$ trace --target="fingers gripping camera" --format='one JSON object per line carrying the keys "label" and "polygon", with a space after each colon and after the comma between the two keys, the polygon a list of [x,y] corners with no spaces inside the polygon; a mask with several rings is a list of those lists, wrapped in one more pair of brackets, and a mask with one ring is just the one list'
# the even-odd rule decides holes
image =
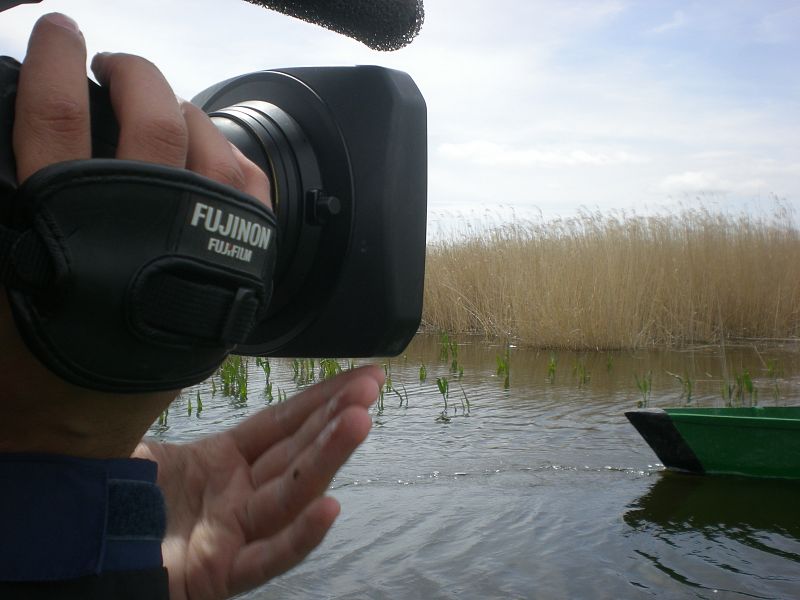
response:
{"label": "fingers gripping camera", "polygon": [[8,294],[17,326],[30,350],[53,372],[78,385],[107,391],[130,392],[176,389],[205,379],[229,352],[253,355],[349,357],[395,355],[402,351],[416,331],[421,318],[424,269],[427,171],[426,108],[420,92],[407,74],[377,67],[300,68],[252,73],[213,86],[192,100],[209,114],[219,130],[270,177],[275,214],[248,196],[187,171],[113,159],[118,131],[105,91],[90,82],[93,159],[48,166],[17,188],[11,144],[14,92],[19,63],[0,58],[0,281]]}

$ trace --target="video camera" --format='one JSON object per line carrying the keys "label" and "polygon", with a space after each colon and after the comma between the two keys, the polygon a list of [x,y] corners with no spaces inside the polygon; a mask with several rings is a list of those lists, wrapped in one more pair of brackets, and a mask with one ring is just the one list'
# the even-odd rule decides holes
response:
{"label": "video camera", "polygon": [[406,73],[373,66],[276,69],[248,74],[216,84],[193,98],[231,142],[270,176],[274,214],[253,199],[188,171],[113,159],[118,131],[106,91],[89,81],[92,113],[93,160],[52,164],[17,186],[11,140],[18,62],[6,57],[0,59],[0,282],[5,288],[17,326],[28,347],[49,369],[72,383],[104,391],[137,392],[179,388],[206,379],[229,352],[246,355],[352,357],[396,355],[404,349],[420,323],[424,272],[427,170],[426,107],[418,88]]}

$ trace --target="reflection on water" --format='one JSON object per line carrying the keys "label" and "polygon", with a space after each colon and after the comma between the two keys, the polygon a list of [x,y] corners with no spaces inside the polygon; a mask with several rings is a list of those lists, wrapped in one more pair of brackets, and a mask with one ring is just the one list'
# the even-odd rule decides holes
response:
{"label": "reflection on water", "polygon": [[[638,499],[625,514],[625,522],[635,529],[650,528],[667,534],[678,533],[689,530],[702,530],[712,533],[724,528],[735,534],[740,541],[746,541],[744,536],[754,531],[782,535],[800,542],[800,507],[796,503],[800,496],[800,481],[789,480],[756,479],[733,477],[706,477],[672,473],[664,473],[645,495]],[[792,555],[791,558],[800,559],[800,555]]]}
{"label": "reflection on water", "polygon": [[[369,439],[336,478],[331,491],[343,504],[343,513],[323,545],[304,564],[246,597],[252,599],[301,598],[799,598],[800,589],[800,483],[682,476],[664,472],[654,455],[622,415],[642,399],[634,376],[652,374],[652,405],[663,406],[687,403],[679,377],[693,380],[691,404],[721,405],[721,384],[746,370],[754,378],[760,404],[797,404],[800,356],[795,348],[728,347],[724,355],[715,347],[683,352],[552,353],[510,349],[510,389],[497,374],[497,357],[506,353],[503,344],[460,341],[454,371],[452,353],[443,358],[438,336],[418,337],[405,355],[386,362],[395,386],[409,400],[401,406],[397,394],[386,393],[383,412],[374,412],[375,425]],[[189,389],[171,408],[167,426],[157,433],[165,440],[186,440],[230,425],[265,406],[263,371],[252,369],[247,402],[234,402],[212,393],[208,384]],[[276,397],[278,387],[290,395],[298,388],[289,361],[273,361],[271,379]],[[444,406],[436,384],[437,376],[450,379],[449,424],[435,421]],[[189,415],[188,401],[199,393],[203,400],[203,413]],[[470,401],[468,414],[459,399],[465,393]],[[428,377],[419,379],[423,364]]]}
{"label": "reflection on water", "polygon": [[680,585],[695,588],[699,597],[704,597],[701,590],[723,593],[732,597],[776,598],[796,598],[800,592],[800,519],[797,508],[800,497],[800,482],[729,477],[709,477],[664,473],[650,489],[630,507],[623,518],[633,531],[629,535],[636,552],[647,562]]}

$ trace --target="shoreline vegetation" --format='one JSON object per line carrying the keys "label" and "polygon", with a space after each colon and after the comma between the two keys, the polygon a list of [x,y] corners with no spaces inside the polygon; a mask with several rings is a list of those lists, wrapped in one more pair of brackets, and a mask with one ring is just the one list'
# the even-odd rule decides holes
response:
{"label": "shoreline vegetation", "polygon": [[633,214],[584,212],[575,217],[548,222],[524,221],[458,234],[428,244],[422,330],[477,334],[513,340],[515,344],[552,349],[603,350],[719,344],[733,339],[794,340],[800,336],[800,235],[790,209],[778,204],[767,216],[717,214],[703,208],[685,209],[673,215],[639,216]]}

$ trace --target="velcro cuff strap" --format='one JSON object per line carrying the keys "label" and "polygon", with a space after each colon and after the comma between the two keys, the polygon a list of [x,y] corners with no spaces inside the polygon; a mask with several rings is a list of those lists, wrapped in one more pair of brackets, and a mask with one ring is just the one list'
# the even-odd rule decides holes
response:
{"label": "velcro cuff strap", "polygon": [[260,298],[255,290],[245,287],[235,290],[211,284],[197,283],[167,274],[159,274],[138,292],[138,316],[149,326],[178,334],[208,341],[230,344],[243,343],[252,329],[261,304]]}
{"label": "velcro cuff strap", "polygon": [[162,561],[160,548],[166,524],[163,496],[156,484],[157,465],[150,461],[135,459],[98,460],[63,456],[10,454],[0,456],[0,539],[0,581],[53,581],[73,579],[106,571],[138,570],[161,567]]}

